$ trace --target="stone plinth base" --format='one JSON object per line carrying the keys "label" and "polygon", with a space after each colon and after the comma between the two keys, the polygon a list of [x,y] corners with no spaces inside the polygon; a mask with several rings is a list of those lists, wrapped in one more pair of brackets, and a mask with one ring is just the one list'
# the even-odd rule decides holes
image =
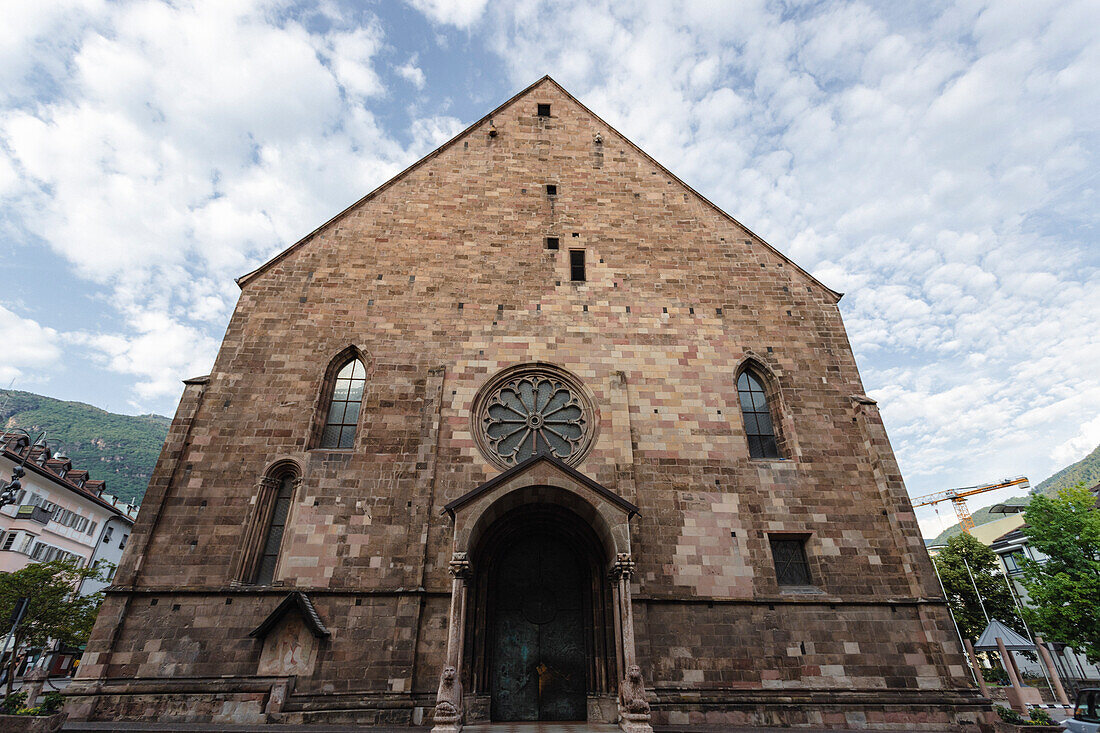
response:
{"label": "stone plinth base", "polygon": [[649,713],[643,714],[623,712],[619,725],[621,729],[626,733],[654,733],[650,723],[650,717]]}
{"label": "stone plinth base", "polygon": [[1042,704],[1043,700],[1040,690],[1036,688],[1026,686],[1021,688],[1007,687],[1005,690],[1010,707],[1017,712],[1027,715],[1029,704]]}
{"label": "stone plinth base", "polygon": [[974,690],[941,691],[893,690],[858,691],[846,690],[672,690],[656,689],[657,701],[652,703],[652,725],[668,731],[676,731],[678,727],[713,726],[717,728],[756,727],[774,727],[910,731],[986,733],[992,731],[994,722],[999,720],[989,701]]}

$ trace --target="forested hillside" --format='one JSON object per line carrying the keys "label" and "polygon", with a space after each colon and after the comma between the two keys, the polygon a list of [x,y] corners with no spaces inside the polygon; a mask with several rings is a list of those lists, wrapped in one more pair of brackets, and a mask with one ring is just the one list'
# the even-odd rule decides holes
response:
{"label": "forested hillside", "polygon": [[[1033,487],[1031,494],[1040,493],[1049,496],[1055,495],[1060,489],[1074,486],[1082,483],[1088,488],[1100,483],[1100,445],[1090,454],[1081,460],[1062,469]],[[1003,514],[990,515],[987,506],[972,513],[976,525],[1001,518]],[[934,539],[933,544],[942,544],[949,538],[961,532],[961,526],[956,524],[947,528]],[[1002,503],[1008,504],[1028,504],[1029,497],[1014,497]],[[952,508],[945,502],[940,511],[954,512]]]}
{"label": "forested hillside", "polygon": [[76,468],[88,470],[92,478],[107,480],[107,493],[140,504],[171,420],[159,415],[130,416],[111,413],[87,404],[59,400],[22,391],[0,390],[0,424],[7,428],[19,427],[35,435],[45,429],[53,449],[61,448]]}
{"label": "forested hillside", "polygon": [[1060,489],[1073,486],[1082,483],[1088,488],[1100,483],[1100,445],[1083,459],[1059,471],[1036,486],[1034,493],[1042,493],[1052,497]]}

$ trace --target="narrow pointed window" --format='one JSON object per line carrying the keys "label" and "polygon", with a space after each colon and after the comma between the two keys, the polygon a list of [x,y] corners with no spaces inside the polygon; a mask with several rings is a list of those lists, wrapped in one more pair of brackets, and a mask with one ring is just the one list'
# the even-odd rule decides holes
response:
{"label": "narrow pointed window", "polygon": [[745,370],[738,377],[737,386],[749,449],[751,458],[781,458],[771,412],[763,383],[759,377],[750,370]]}
{"label": "narrow pointed window", "polygon": [[365,386],[366,374],[363,364],[357,359],[353,359],[341,368],[337,374],[320,443],[321,448],[341,449],[353,447],[356,429]]}
{"label": "narrow pointed window", "polygon": [[287,522],[293,497],[296,478],[293,474],[286,474],[279,481],[278,489],[275,495],[267,531],[257,566],[256,576],[254,582],[260,585],[270,585],[273,581],[283,537]]}

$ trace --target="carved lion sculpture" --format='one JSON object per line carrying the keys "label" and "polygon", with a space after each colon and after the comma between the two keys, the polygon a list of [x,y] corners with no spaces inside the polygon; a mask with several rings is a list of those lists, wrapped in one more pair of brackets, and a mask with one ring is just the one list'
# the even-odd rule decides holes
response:
{"label": "carved lion sculpture", "polygon": [[440,677],[435,713],[436,722],[445,719],[452,720],[457,719],[459,710],[461,693],[456,679],[457,675],[455,667],[449,665],[444,667]]}
{"label": "carved lion sculpture", "polygon": [[621,704],[625,712],[640,714],[646,714],[650,712],[650,707],[645,698],[645,692],[640,667],[632,664],[628,669],[626,678],[623,683],[620,695]]}

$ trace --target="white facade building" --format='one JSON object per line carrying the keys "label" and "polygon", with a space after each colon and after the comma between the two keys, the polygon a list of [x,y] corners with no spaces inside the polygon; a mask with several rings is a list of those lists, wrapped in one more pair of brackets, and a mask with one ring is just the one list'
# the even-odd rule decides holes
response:
{"label": "white facade building", "polygon": [[[0,508],[0,572],[12,572],[34,562],[45,562],[60,558],[77,558],[85,566],[101,561],[117,566],[137,513],[137,507],[122,502],[106,493],[106,481],[91,479],[87,471],[74,468],[68,459],[54,456],[48,447],[30,445],[25,435],[14,433],[0,433],[0,480],[9,481],[15,466],[24,465],[25,475],[21,478],[22,488],[16,498],[16,504]],[[85,583],[80,590],[84,593],[92,593],[104,587],[104,583]]]}

